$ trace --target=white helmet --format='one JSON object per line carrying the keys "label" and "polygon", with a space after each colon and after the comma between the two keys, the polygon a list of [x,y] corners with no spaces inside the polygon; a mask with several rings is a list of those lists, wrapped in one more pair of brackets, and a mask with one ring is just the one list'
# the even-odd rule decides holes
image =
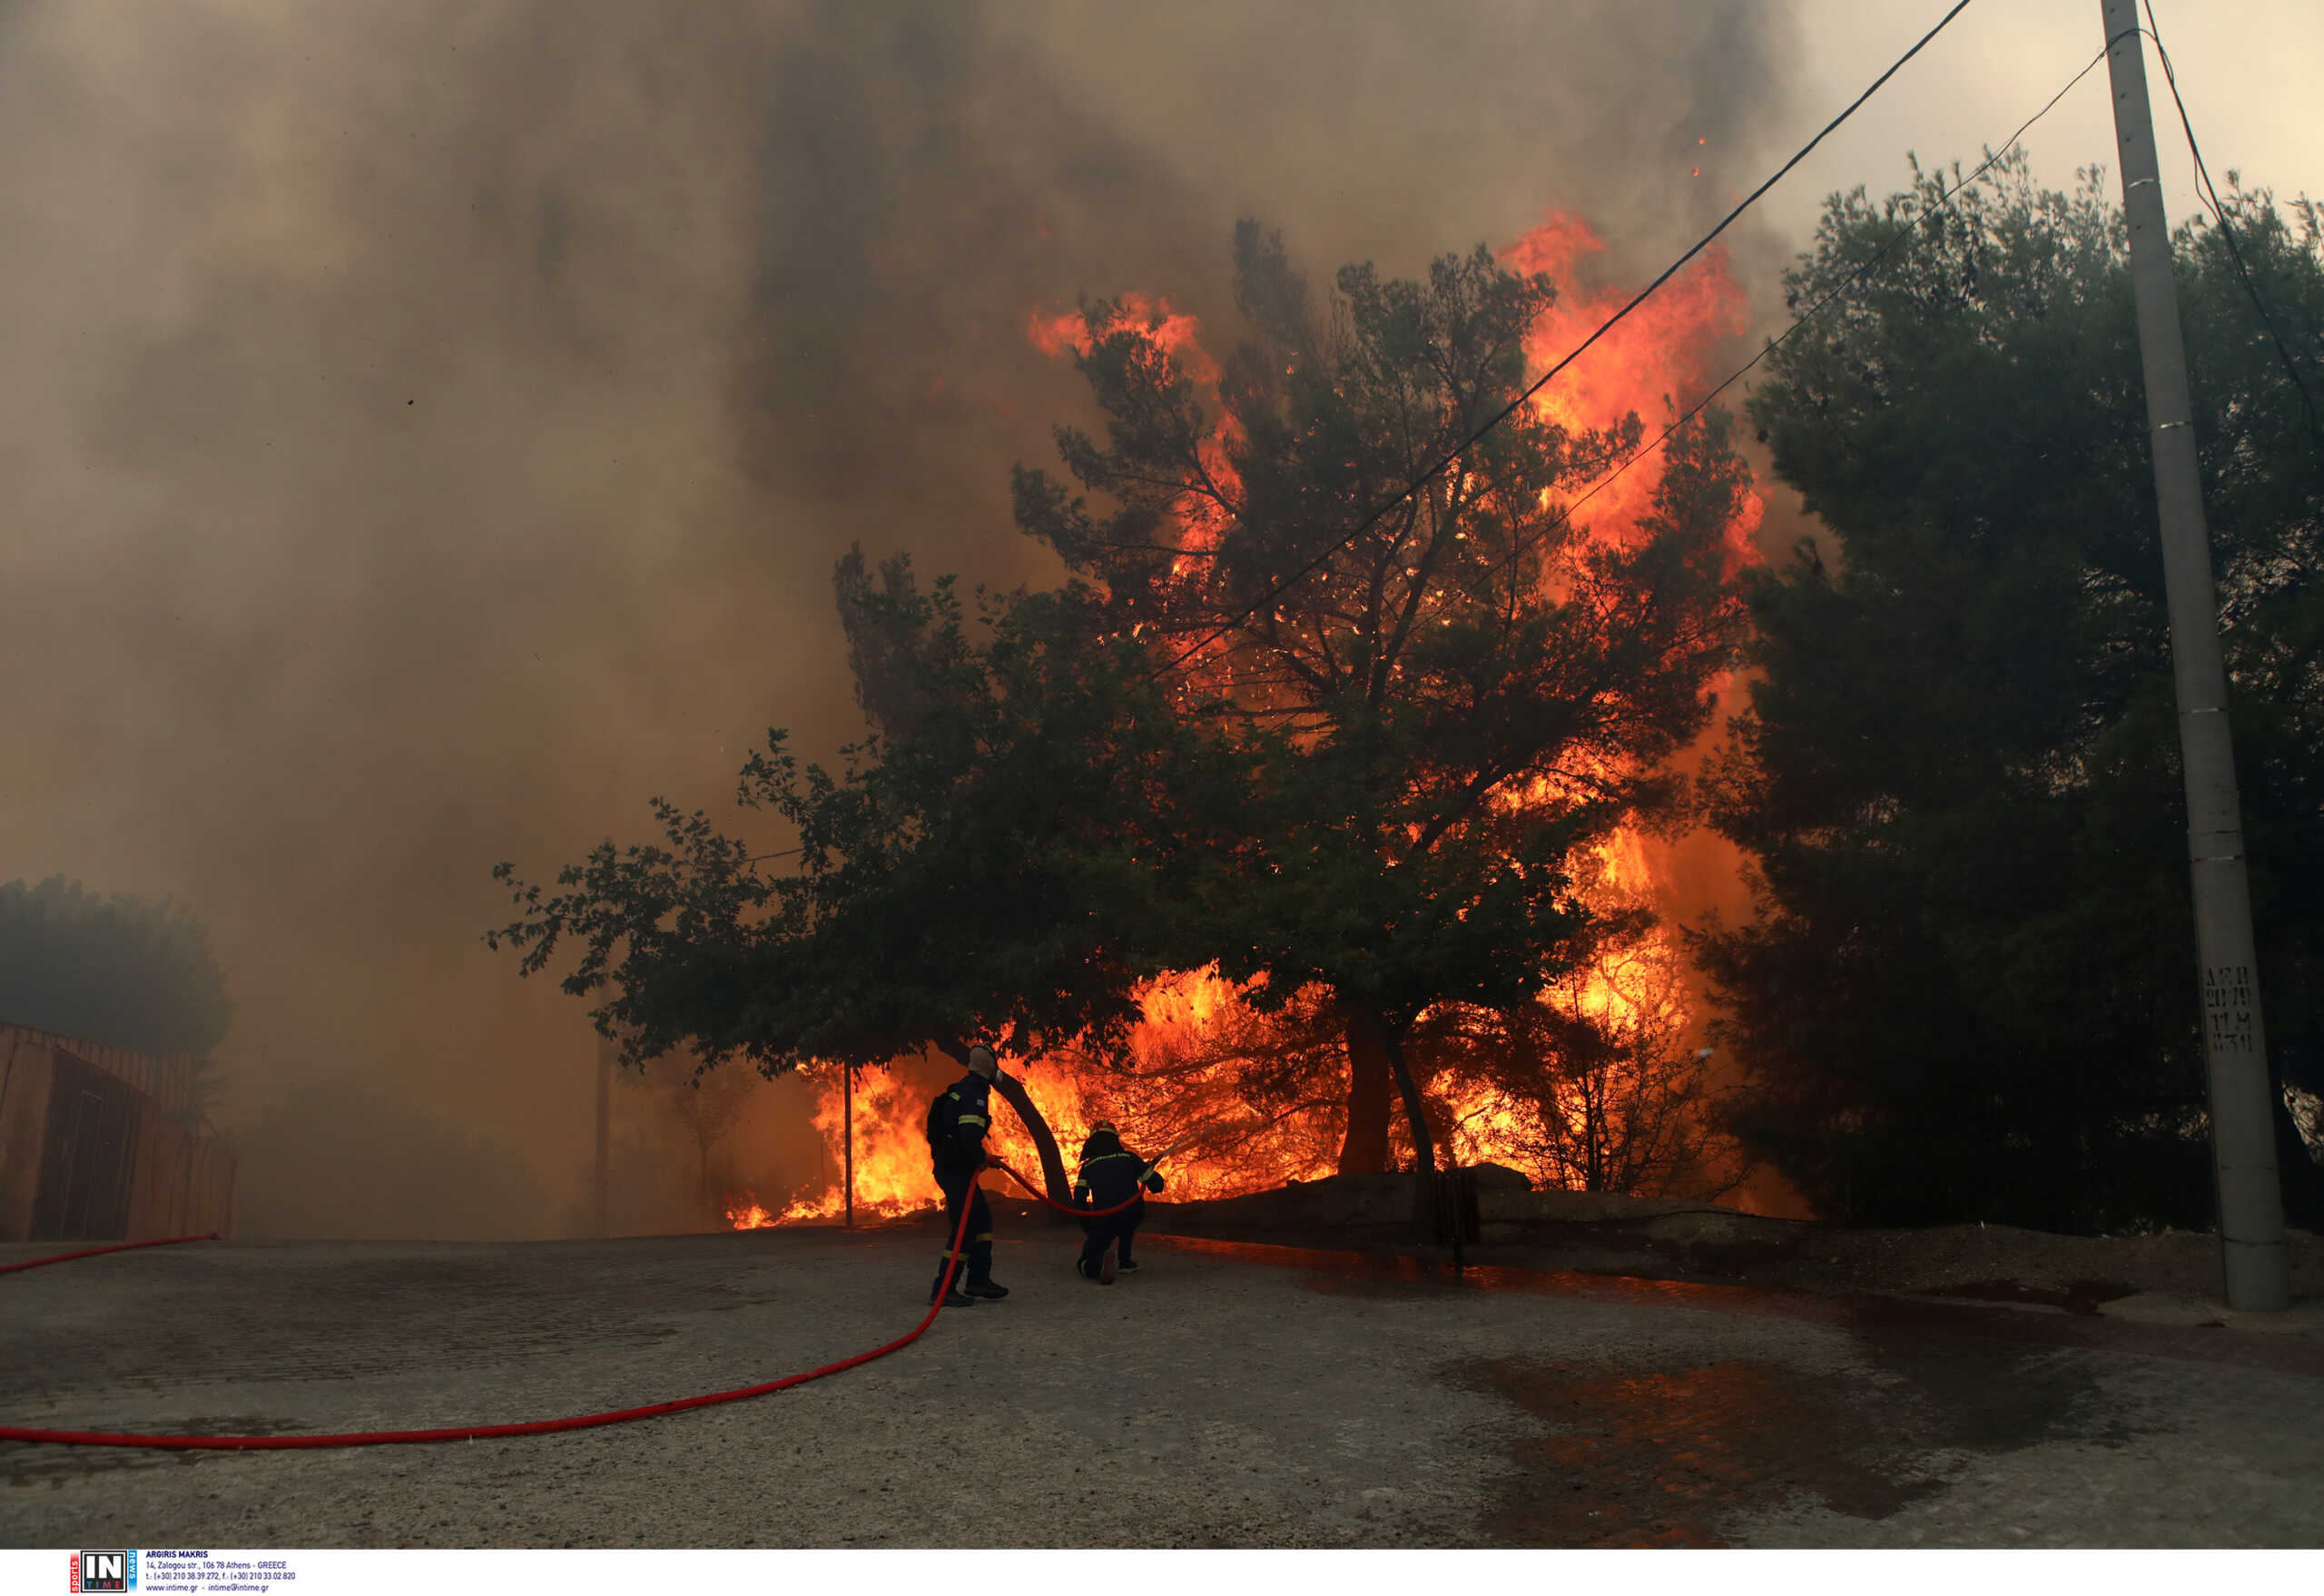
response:
{"label": "white helmet", "polygon": [[968,1052],[967,1066],[971,1072],[989,1081],[995,1079],[999,1072],[997,1059],[992,1049],[982,1043],[972,1045]]}

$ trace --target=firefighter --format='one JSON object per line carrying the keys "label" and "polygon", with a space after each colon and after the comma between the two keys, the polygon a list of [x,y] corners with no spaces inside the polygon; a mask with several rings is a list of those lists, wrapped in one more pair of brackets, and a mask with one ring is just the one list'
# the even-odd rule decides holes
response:
{"label": "firefighter", "polygon": [[[974,1305],[979,1299],[1000,1301],[1009,1294],[991,1279],[992,1230],[989,1206],[976,1177],[987,1161],[983,1147],[990,1122],[990,1087],[1000,1072],[992,1049],[979,1043],[969,1049],[967,1076],[933,1099],[926,1126],[935,1178],[944,1195],[946,1250],[940,1261],[930,1301],[948,1306]],[[951,1291],[944,1293],[947,1266],[957,1263]],[[963,1206],[969,1212],[967,1235],[960,1234]],[[955,1236],[961,1237],[960,1251],[951,1251]]]}
{"label": "firefighter", "polygon": [[1137,1266],[1131,1256],[1132,1239],[1144,1213],[1144,1191],[1161,1192],[1165,1180],[1122,1144],[1116,1126],[1100,1121],[1083,1146],[1074,1195],[1077,1207],[1103,1210],[1136,1199],[1120,1212],[1082,1220],[1087,1240],[1075,1266],[1078,1275],[1102,1284],[1112,1284],[1118,1271],[1135,1271]]}

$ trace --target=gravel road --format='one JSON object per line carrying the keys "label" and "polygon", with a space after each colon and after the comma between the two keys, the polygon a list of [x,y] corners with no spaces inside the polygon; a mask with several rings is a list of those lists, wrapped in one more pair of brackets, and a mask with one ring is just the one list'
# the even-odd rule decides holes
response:
{"label": "gravel road", "polygon": [[[400,1546],[2319,1546],[2324,1529],[2324,1335],[2230,1325],[2128,1322],[2044,1307],[1791,1293],[1485,1267],[1459,1279],[1408,1260],[1152,1237],[1140,1273],[1102,1288],[1069,1274],[1072,1232],[1018,1225],[998,1251],[1009,1301],[946,1314],[921,1343],[859,1370],[771,1397],[618,1427],[524,1440],[292,1453],[180,1454],[0,1443],[0,1541],[9,1545]],[[762,1381],[887,1341],[916,1319],[938,1238],[932,1227],[523,1244],[207,1244],[131,1253],[0,1278],[0,1419],[16,1425],[272,1434],[498,1422],[619,1407]],[[0,1246],[0,1264],[55,1249]]]}

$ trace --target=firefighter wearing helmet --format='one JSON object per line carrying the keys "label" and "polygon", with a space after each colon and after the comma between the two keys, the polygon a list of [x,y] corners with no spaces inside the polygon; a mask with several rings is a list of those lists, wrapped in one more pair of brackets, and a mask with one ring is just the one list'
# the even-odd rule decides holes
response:
{"label": "firefighter wearing helmet", "polygon": [[[932,1100],[926,1127],[934,1176],[944,1195],[946,1251],[940,1259],[931,1300],[947,1306],[974,1305],[979,1299],[998,1300],[1008,1296],[1008,1289],[991,1281],[992,1233],[990,1207],[976,1177],[987,1161],[983,1145],[990,1127],[990,1088],[1000,1073],[996,1055],[981,1042],[968,1050],[968,1074]],[[944,1291],[947,1270],[956,1266],[951,1291]],[[964,1207],[969,1216],[965,1236],[960,1228]],[[951,1250],[957,1236],[960,1249]]]}
{"label": "firefighter wearing helmet", "polygon": [[1121,1208],[1119,1212],[1091,1217],[1082,1221],[1087,1239],[1075,1266],[1085,1279],[1111,1285],[1118,1273],[1138,1268],[1130,1253],[1135,1232],[1144,1216],[1144,1192],[1164,1190],[1164,1179],[1121,1143],[1117,1126],[1103,1120],[1096,1125],[1081,1151],[1079,1169],[1074,1194],[1076,1206],[1085,1209]]}

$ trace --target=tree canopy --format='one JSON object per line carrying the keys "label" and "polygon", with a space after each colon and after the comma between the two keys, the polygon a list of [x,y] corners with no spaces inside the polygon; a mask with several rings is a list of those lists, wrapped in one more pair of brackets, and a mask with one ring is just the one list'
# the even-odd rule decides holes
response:
{"label": "tree canopy", "polygon": [[102,896],[57,875],[31,885],[22,879],[0,886],[0,1020],[138,1051],[188,1054],[203,1061],[231,1029],[233,1008],[204,925],[182,905],[121,893]]}
{"label": "tree canopy", "polygon": [[[814,1059],[857,1068],[935,1046],[960,1059],[977,1039],[1019,1057],[1118,1039],[1137,1015],[1135,985],[1165,966],[1154,939],[1173,872],[1204,843],[1208,762],[1149,682],[1137,644],[1097,634],[1085,590],[983,597],[984,641],[975,641],[950,577],[922,594],[905,558],[888,562],[875,585],[858,554],[842,561],[835,577],[866,710],[881,731],[847,751],[840,773],[799,764],[778,730],[743,768],[737,798],[778,818],[798,845],[771,856],[657,798],[664,844],[600,849],[560,872],[552,896],[500,865],[495,875],[513,885],[521,917],[487,938],[522,949],[524,972],[541,970],[569,939],[579,948],[565,990],[599,1000],[592,1014],[633,1063],[691,1046],[707,1067],[741,1056],[770,1078]],[[1063,1168],[1049,1131],[1019,1086],[1001,1084],[1039,1145],[1049,1183],[1063,1195]]]}
{"label": "tree canopy", "polygon": [[[1248,753],[1256,773],[1240,834],[1204,878],[1206,954],[1262,1009],[1327,990],[1346,1023],[1353,1076],[1344,1170],[1384,1166],[1386,1079],[1395,1080],[1422,1167],[1433,1166],[1433,1136],[1403,1040],[1419,1016],[1436,1004],[1520,1005],[1589,955],[1588,915],[1571,892],[1571,851],[1671,796],[1662,763],[1704,727],[1738,620],[1727,537],[1748,482],[1718,415],[1673,439],[1650,517],[1617,537],[1591,529],[1567,510],[1576,490],[1639,445],[1638,418],[1605,433],[1571,435],[1530,404],[1463,449],[1475,429],[1523,391],[1526,333],[1556,293],[1548,278],[1502,271],[1485,250],[1436,261],[1424,282],[1382,281],[1368,265],[1344,268],[1322,308],[1276,239],[1247,222],[1235,234],[1237,299],[1251,334],[1217,372],[1218,415],[1205,412],[1190,352],[1167,316],[1102,300],[1085,308],[1076,359],[1106,422],[1103,443],[1071,427],[1057,432],[1063,464],[1097,508],[1042,471],[1018,472],[1019,523],[1095,585],[1108,627],[1145,640],[1173,677],[1174,704]],[[1403,488],[1456,450],[1452,465],[1417,492]]]}
{"label": "tree canopy", "polygon": [[[1888,249],[1868,281],[1772,353],[1749,411],[1779,473],[1831,532],[1836,563],[1812,547],[1752,583],[1751,700],[1713,783],[1715,823],[1757,861],[1758,918],[1699,941],[1752,1086],[1735,1124],[1747,1142],[1835,1216],[1890,1224],[1974,1217],[2064,1229],[2211,1221],[2204,1079],[2167,627],[2136,335],[2121,220],[2089,172],[2078,195],[2038,191],[2017,158],[1965,192],[1936,172],[1877,204],[1857,191],[1828,204],[1811,252],[1786,280],[1795,306],[1823,296]],[[2272,1060],[2282,1081],[2324,1089],[2324,460],[2295,387],[2216,226],[2179,232],[2178,275],[2226,647]],[[2324,395],[2324,252],[2312,211],[2299,232],[2260,193],[2232,199],[2237,242],[2311,390]],[[2287,1115],[2278,1138],[2290,1177],[2314,1175]],[[2319,1222],[2309,1179],[2294,1179],[2294,1212]]]}
{"label": "tree canopy", "polygon": [[1106,442],[1060,428],[1062,458],[1089,502],[1036,469],[1015,475],[1017,519],[1069,568],[1059,591],[983,597],[975,640],[949,576],[922,593],[907,560],[842,559],[835,574],[860,701],[875,730],[836,773],[798,764],[777,732],[742,773],[741,800],[773,813],[798,841],[788,865],[763,874],[751,845],[658,800],[664,845],[600,850],[557,877],[556,895],[514,881],[520,918],[501,931],[532,973],[577,942],[568,990],[599,1000],[594,1014],[635,1060],[690,1044],[710,1063],[739,1054],[772,1074],[812,1059],[862,1065],[982,1037],[1016,1054],[1118,1048],[1150,977],[1215,966],[1260,1011],[1325,1004],[1345,1030],[1352,1075],[1344,1167],[1386,1167],[1389,1081],[1403,1097],[1418,1167],[1433,1169],[1435,1133],[1403,1038],[1432,1007],[1523,1005],[1592,954],[1591,918],[1573,891],[1572,852],[1674,797],[1663,763],[1703,728],[1740,618],[1728,537],[1748,481],[1718,415],[1672,440],[1649,515],[1613,534],[1572,518],[1571,496],[1639,444],[1640,424],[1572,436],[1526,405],[1416,493],[1398,492],[1522,391],[1526,334],[1555,292],[1547,279],[1503,271],[1485,251],[1437,261],[1425,282],[1387,281],[1351,266],[1320,312],[1276,241],[1246,223],[1234,240],[1237,290],[1252,336],[1216,373],[1167,318],[1099,300],[1079,317],[1078,361],[1106,422]]}

